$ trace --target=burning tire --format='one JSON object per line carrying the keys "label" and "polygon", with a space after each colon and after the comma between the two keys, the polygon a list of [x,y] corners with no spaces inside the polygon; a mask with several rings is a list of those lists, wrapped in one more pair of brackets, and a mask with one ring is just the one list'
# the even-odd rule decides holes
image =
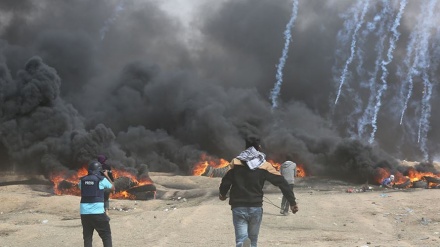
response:
{"label": "burning tire", "polygon": [[224,167],[219,168],[215,168],[211,166],[208,166],[206,169],[205,173],[202,174],[202,176],[213,177],[222,177],[230,170],[230,166],[229,165]]}

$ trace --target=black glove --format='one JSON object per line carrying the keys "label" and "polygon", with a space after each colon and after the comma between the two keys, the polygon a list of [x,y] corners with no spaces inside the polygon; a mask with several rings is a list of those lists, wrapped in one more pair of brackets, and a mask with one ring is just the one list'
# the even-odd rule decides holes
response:
{"label": "black glove", "polygon": [[293,214],[296,214],[294,213],[298,212],[299,209],[298,208],[297,204],[293,205],[290,206],[290,207],[292,211]]}

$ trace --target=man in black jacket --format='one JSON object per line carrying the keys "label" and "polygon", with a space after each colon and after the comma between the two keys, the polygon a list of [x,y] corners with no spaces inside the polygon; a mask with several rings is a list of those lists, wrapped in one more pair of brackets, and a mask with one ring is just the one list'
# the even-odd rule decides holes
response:
{"label": "man in black jacket", "polygon": [[259,139],[255,137],[251,137],[246,140],[246,150],[242,152],[235,158],[230,163],[231,168],[222,179],[219,189],[219,199],[223,201],[227,199],[226,195],[230,189],[230,196],[229,203],[231,206],[235,231],[235,239],[237,247],[242,246],[244,241],[249,238],[251,242],[251,246],[256,247],[257,245],[259,231],[262,219],[263,187],[266,180],[279,187],[281,191],[289,203],[291,209],[294,214],[298,211],[298,207],[296,203],[294,194],[284,177],[269,163],[265,161],[265,154],[259,151],[261,148]]}
{"label": "man in black jacket", "polygon": [[[110,165],[106,163],[107,159],[108,158],[104,155],[98,155],[98,157],[97,158],[99,163],[101,163],[103,172],[104,171],[107,171],[109,178],[112,181],[110,182],[114,182],[114,179],[111,166]],[[104,205],[105,211],[108,216],[109,213],[109,199],[111,191],[107,189],[105,190],[104,191]]]}

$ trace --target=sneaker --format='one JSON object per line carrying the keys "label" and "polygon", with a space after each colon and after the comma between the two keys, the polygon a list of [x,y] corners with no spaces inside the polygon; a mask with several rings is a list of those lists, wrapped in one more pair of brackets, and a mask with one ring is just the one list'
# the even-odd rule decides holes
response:
{"label": "sneaker", "polygon": [[285,216],[288,216],[290,214],[288,213],[290,212],[287,211],[283,212],[284,217]]}
{"label": "sneaker", "polygon": [[281,209],[280,214],[284,214],[284,210],[282,210]]}
{"label": "sneaker", "polygon": [[251,245],[251,240],[248,238],[247,237],[244,241],[242,246],[245,247],[250,247]]}

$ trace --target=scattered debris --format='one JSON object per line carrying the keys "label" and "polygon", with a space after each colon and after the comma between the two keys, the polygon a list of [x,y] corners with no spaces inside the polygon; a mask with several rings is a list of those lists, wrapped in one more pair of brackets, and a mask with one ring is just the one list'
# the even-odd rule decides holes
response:
{"label": "scattered debris", "polygon": [[422,217],[421,222],[422,225],[427,225],[432,221],[429,219],[425,219],[427,218]]}
{"label": "scattered debris", "polygon": [[421,178],[425,180],[427,184],[426,187],[429,188],[436,188],[436,189],[440,188],[440,178],[436,177],[428,176],[424,176]]}
{"label": "scattered debris", "polygon": [[120,207],[112,207],[111,209],[122,212],[128,212],[136,209],[137,208],[133,208],[126,206],[122,206]]}
{"label": "scattered debris", "polygon": [[373,191],[373,187],[368,185],[363,185],[362,187],[358,189],[354,188],[349,188],[345,191],[348,193],[353,193],[366,192]]}
{"label": "scattered debris", "polygon": [[410,187],[411,185],[411,181],[412,180],[408,179],[404,182],[399,184],[394,184],[393,188],[397,189],[401,189]]}
{"label": "scattered debris", "polygon": [[171,200],[176,201],[177,201],[187,202],[187,199],[183,197],[178,196],[180,197],[175,198],[177,197],[172,197]]}

